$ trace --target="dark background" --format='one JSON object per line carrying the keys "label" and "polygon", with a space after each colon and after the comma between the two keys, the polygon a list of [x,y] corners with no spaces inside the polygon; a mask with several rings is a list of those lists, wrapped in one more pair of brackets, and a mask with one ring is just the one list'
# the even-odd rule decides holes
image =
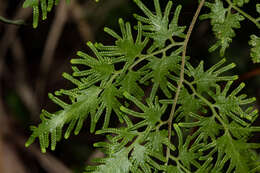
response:
{"label": "dark background", "polygon": [[[100,0],[99,4],[91,0],[74,0],[67,6],[63,0],[48,15],[48,19],[44,21],[39,20],[39,25],[37,29],[32,29],[32,8],[23,9],[22,6],[23,1],[17,0],[0,0],[0,15],[10,19],[22,19],[26,21],[26,26],[18,26],[5,24],[0,22],[0,173],[57,173],[82,172],[86,164],[90,163],[90,159],[94,157],[102,157],[103,155],[92,147],[93,143],[104,138],[90,134],[87,123],[84,124],[84,128],[78,136],[73,135],[67,140],[63,140],[59,142],[54,152],[48,151],[47,154],[41,154],[37,141],[27,149],[23,146],[30,133],[29,126],[35,124],[39,123],[39,113],[43,107],[53,113],[58,109],[47,97],[47,92],[53,92],[58,89],[72,87],[69,82],[61,77],[62,72],[71,72],[70,63],[70,58],[75,57],[78,50],[89,51],[85,45],[86,41],[101,42],[107,44],[113,44],[114,40],[103,32],[103,27],[108,26],[116,31],[120,31],[117,24],[119,16],[135,25],[137,23],[132,16],[132,12],[142,14],[131,0]],[[236,87],[241,82],[245,82],[248,86],[242,91],[257,98],[255,106],[259,108],[260,96],[260,64],[253,64],[250,58],[248,42],[250,34],[260,32],[251,22],[245,20],[241,23],[242,28],[236,31],[237,36],[233,41],[231,45],[227,50],[225,56],[228,62],[235,62],[238,66],[229,73],[240,75],[239,80],[235,83]],[[203,59],[207,67],[209,67],[221,59],[217,51],[211,54],[208,53],[208,48],[215,42],[209,21],[198,21],[192,34],[188,49],[188,54],[191,58],[192,64],[197,64]],[[178,0],[173,3],[181,3],[183,7],[180,17],[179,25],[189,25],[197,6],[197,1],[191,0]],[[255,1],[251,1],[251,4],[247,4],[244,8],[250,14],[255,16]],[[255,135],[252,141],[260,141],[260,135]],[[162,10],[168,1],[162,0]],[[152,9],[153,4],[151,0],[147,5]],[[207,13],[208,9],[204,8],[201,13]],[[259,118],[256,123],[259,124]]]}

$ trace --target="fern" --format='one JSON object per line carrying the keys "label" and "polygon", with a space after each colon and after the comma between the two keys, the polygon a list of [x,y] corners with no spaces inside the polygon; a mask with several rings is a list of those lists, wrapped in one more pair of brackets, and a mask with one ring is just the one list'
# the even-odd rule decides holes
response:
{"label": "fern", "polygon": [[[244,20],[244,17],[238,13],[234,14],[231,12],[231,8],[224,8],[223,3],[223,2],[219,0],[215,0],[215,3],[206,3],[206,6],[210,8],[211,9],[211,13],[202,15],[200,18],[203,19],[207,19],[207,18],[211,19],[211,23],[213,27],[212,29],[215,35],[218,40],[209,50],[211,52],[215,50],[219,47],[221,47],[220,52],[221,56],[225,56],[224,55],[226,48],[228,48],[230,43],[232,42],[232,38],[235,37],[235,33],[234,29],[236,28],[240,28],[240,21]],[[235,1],[236,3],[241,4],[240,2]]]}
{"label": "fern", "polygon": [[260,63],[260,45],[259,47],[260,43],[260,38],[255,35],[251,35],[251,40],[249,41],[249,45],[253,46],[252,47],[251,50],[251,54],[250,54],[252,58],[252,61],[255,63]]}
{"label": "fern", "polygon": [[[23,8],[27,8],[29,7],[33,8],[33,28],[37,28],[38,27],[40,12],[41,10],[42,16],[42,20],[46,20],[47,18],[47,13],[51,11],[53,8],[53,6],[55,6],[59,4],[60,0],[25,0],[23,4]],[[66,3],[69,4],[70,2],[70,0],[66,0]],[[98,0],[94,0],[97,2],[98,2]]]}
{"label": "fern", "polygon": [[[240,0],[228,1],[215,0],[213,3],[202,0],[187,33],[184,26],[178,25],[181,10],[181,6],[177,5],[171,18],[171,10],[173,3],[169,0],[162,13],[159,0],[154,0],[155,12],[147,8],[141,0],[133,0],[146,17],[135,13],[136,26],[132,26],[129,22],[119,19],[120,35],[107,27],[103,30],[115,39],[114,45],[87,42],[87,46],[92,50],[92,56],[81,51],[76,52],[78,57],[71,60],[73,74],[63,73],[63,77],[75,85],[75,88],[67,90],[62,89],[48,95],[50,99],[61,107],[60,111],[53,113],[43,110],[41,116],[42,122],[37,126],[31,126],[32,134],[26,143],[27,148],[38,137],[42,152],[46,152],[50,141],[50,149],[54,150],[57,142],[61,140],[64,127],[65,129],[64,138],[68,138],[73,130],[75,135],[79,133],[88,117],[91,132],[97,135],[106,135],[108,141],[95,143],[94,146],[106,154],[105,158],[94,159],[96,166],[87,166],[85,172],[106,173],[123,173],[127,172],[140,173],[160,172],[175,173],[193,172],[200,173],[209,172],[213,173],[228,172],[244,173],[249,172],[255,172],[259,170],[259,161],[255,155],[255,149],[260,148],[260,144],[248,142],[253,133],[260,131],[260,127],[253,125],[258,116],[258,112],[252,105],[256,98],[249,98],[244,94],[239,94],[245,86],[244,82],[234,87],[233,82],[239,77],[224,74],[235,67],[235,63],[225,64],[226,59],[221,60],[210,68],[206,69],[202,60],[197,66],[189,62],[193,58],[185,55],[188,42],[194,24],[202,6],[210,8],[210,13],[201,15],[201,19],[210,19],[213,31],[218,41],[210,48],[211,52],[219,47],[222,57],[235,35],[234,29],[240,29],[240,22],[249,17],[236,6],[242,6],[249,1]],[[253,62],[259,62],[259,38],[252,34],[250,43]],[[38,7],[38,1],[26,1],[26,6]],[[57,96],[67,96],[71,102],[64,102]],[[113,127],[111,121],[119,123],[121,127]],[[258,20],[250,18],[250,20],[258,26]],[[96,127],[98,122],[103,122],[102,127]],[[133,34],[133,28],[137,30],[137,34]],[[229,7],[225,8],[223,3],[227,3]],[[236,9],[235,14],[230,10]],[[144,92],[150,88],[150,92]]]}

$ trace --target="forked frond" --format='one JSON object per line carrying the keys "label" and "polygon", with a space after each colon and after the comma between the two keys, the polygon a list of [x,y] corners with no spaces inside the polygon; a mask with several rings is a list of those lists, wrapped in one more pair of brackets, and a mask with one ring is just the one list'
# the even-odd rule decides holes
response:
{"label": "forked frond", "polygon": [[[75,98],[76,102],[70,105],[68,105],[52,95],[49,96],[53,101],[62,107],[62,110],[52,114],[47,112],[48,111],[43,110],[41,117],[42,122],[37,127],[31,126],[32,134],[25,144],[27,147],[33,143],[36,138],[39,138],[39,140],[42,152],[46,152],[46,148],[48,148],[49,144],[49,137],[51,137],[51,149],[54,150],[57,142],[60,141],[62,134],[62,130],[65,124],[68,124],[67,130],[64,136],[67,139],[70,135],[71,131],[75,128],[74,133],[76,136],[82,128],[85,120],[90,113],[93,118],[98,105],[98,96],[101,90],[97,87],[92,87],[83,91]],[[91,126],[95,125],[93,119],[91,125]]]}

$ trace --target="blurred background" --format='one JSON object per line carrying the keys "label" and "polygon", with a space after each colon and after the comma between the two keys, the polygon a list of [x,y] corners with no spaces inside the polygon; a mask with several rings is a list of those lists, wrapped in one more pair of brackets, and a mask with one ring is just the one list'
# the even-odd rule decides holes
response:
{"label": "blurred background", "polygon": [[[0,173],[63,173],[82,172],[86,164],[90,163],[92,157],[102,157],[102,153],[93,148],[93,143],[102,140],[103,136],[90,135],[87,122],[84,124],[84,128],[78,136],[72,136],[67,140],[59,142],[54,152],[49,151],[45,154],[41,153],[37,141],[27,149],[23,146],[30,133],[29,126],[40,122],[39,113],[43,107],[51,112],[57,111],[57,107],[48,99],[47,94],[61,88],[71,88],[70,83],[61,77],[62,72],[71,72],[70,63],[70,58],[75,57],[78,50],[89,51],[85,45],[86,41],[100,42],[112,45],[114,40],[103,32],[103,27],[108,26],[118,32],[118,18],[121,17],[134,25],[137,23],[132,16],[133,13],[141,13],[131,0],[100,0],[99,4],[91,0],[71,0],[71,4],[66,4],[64,0],[60,0],[60,4],[53,9],[48,15],[48,19],[44,21],[40,20],[37,30],[32,28],[32,8],[22,9],[23,0],[0,0],[0,15],[9,19],[23,19],[27,24],[20,26],[0,23]],[[241,29],[236,31],[238,37],[234,39],[225,56],[228,62],[235,62],[237,66],[231,73],[239,75],[239,79],[233,87],[244,81],[247,85],[243,92],[258,99],[254,107],[259,108],[260,96],[260,65],[251,63],[248,41],[251,33],[259,33],[258,29],[251,22],[243,21]],[[188,54],[191,58],[192,63],[197,64],[203,59],[208,68],[221,59],[217,51],[210,55],[207,48],[215,42],[209,21],[198,21],[191,38],[188,49]],[[197,6],[197,1],[187,0],[178,0],[173,2],[183,5],[179,23],[184,26],[189,24]],[[255,1],[244,6],[246,10],[251,15],[255,16]],[[256,134],[251,140],[260,142],[260,135]],[[147,5],[152,9],[153,1],[147,1]],[[260,117],[254,124],[260,125]],[[163,6],[169,1],[161,0]],[[207,13],[206,7],[202,12]]]}

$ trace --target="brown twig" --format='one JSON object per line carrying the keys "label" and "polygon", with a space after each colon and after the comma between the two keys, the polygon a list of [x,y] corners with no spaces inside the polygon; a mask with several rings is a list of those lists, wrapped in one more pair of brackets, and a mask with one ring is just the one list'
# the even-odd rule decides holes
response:
{"label": "brown twig", "polygon": [[[92,26],[92,31],[95,33],[104,23],[104,21],[111,10],[116,8],[125,3],[129,2],[129,0],[105,0],[107,1],[102,1],[97,4],[98,3],[96,3],[88,8],[88,10],[86,10],[85,15],[86,18],[91,17],[97,19],[99,19],[95,21],[95,25]],[[88,2],[87,5],[90,5]],[[93,4],[93,2],[91,3]]]}
{"label": "brown twig", "polygon": [[46,86],[47,76],[54,56],[55,50],[57,46],[58,41],[62,33],[65,24],[67,20],[67,6],[65,2],[66,1],[61,1],[58,7],[52,26],[46,42],[43,55],[40,64],[40,70],[36,85],[36,91],[39,98],[41,98]]}
{"label": "brown twig", "polygon": [[92,29],[91,27],[83,17],[84,17],[84,11],[89,9],[84,9],[83,7],[79,5],[77,1],[72,1],[70,7],[69,11],[70,11],[71,16],[70,17],[74,20],[77,25],[78,30],[83,40],[88,41],[92,41],[94,40],[93,35]]}
{"label": "brown twig", "polygon": [[15,72],[15,77],[14,81],[16,81],[15,86],[16,89],[18,94],[25,105],[30,112],[34,121],[38,120],[39,106],[37,99],[32,87],[29,85],[27,79],[26,81],[26,76],[30,76],[29,75],[26,68],[28,66],[24,63],[26,62],[25,58],[25,54],[23,49],[22,44],[19,38],[18,37],[12,46],[12,53],[14,57],[15,63],[15,65],[14,63],[16,69]]}
{"label": "brown twig", "polygon": [[[11,44],[15,41],[16,37],[16,32],[17,34],[18,27],[13,25],[7,25],[7,27],[1,41],[0,42],[0,79],[1,77],[4,66],[4,58]],[[31,15],[31,10],[27,8],[28,9],[20,8],[15,15],[14,19],[20,18],[25,20],[27,18]]]}
{"label": "brown twig", "polygon": [[[175,111],[179,95],[182,85],[182,84],[184,80],[184,71],[186,59],[186,52],[189,40],[193,29],[198,17],[202,7],[203,7],[205,0],[201,0],[197,9],[194,15],[188,30],[187,33],[186,37],[184,41],[183,49],[182,54],[182,59],[180,77],[180,81],[179,79],[177,90],[174,99],[170,114],[168,121],[168,138],[170,142],[171,140],[172,124]],[[171,149],[167,148],[166,155],[167,162],[166,162],[168,165],[168,162],[170,154],[170,150]]]}

